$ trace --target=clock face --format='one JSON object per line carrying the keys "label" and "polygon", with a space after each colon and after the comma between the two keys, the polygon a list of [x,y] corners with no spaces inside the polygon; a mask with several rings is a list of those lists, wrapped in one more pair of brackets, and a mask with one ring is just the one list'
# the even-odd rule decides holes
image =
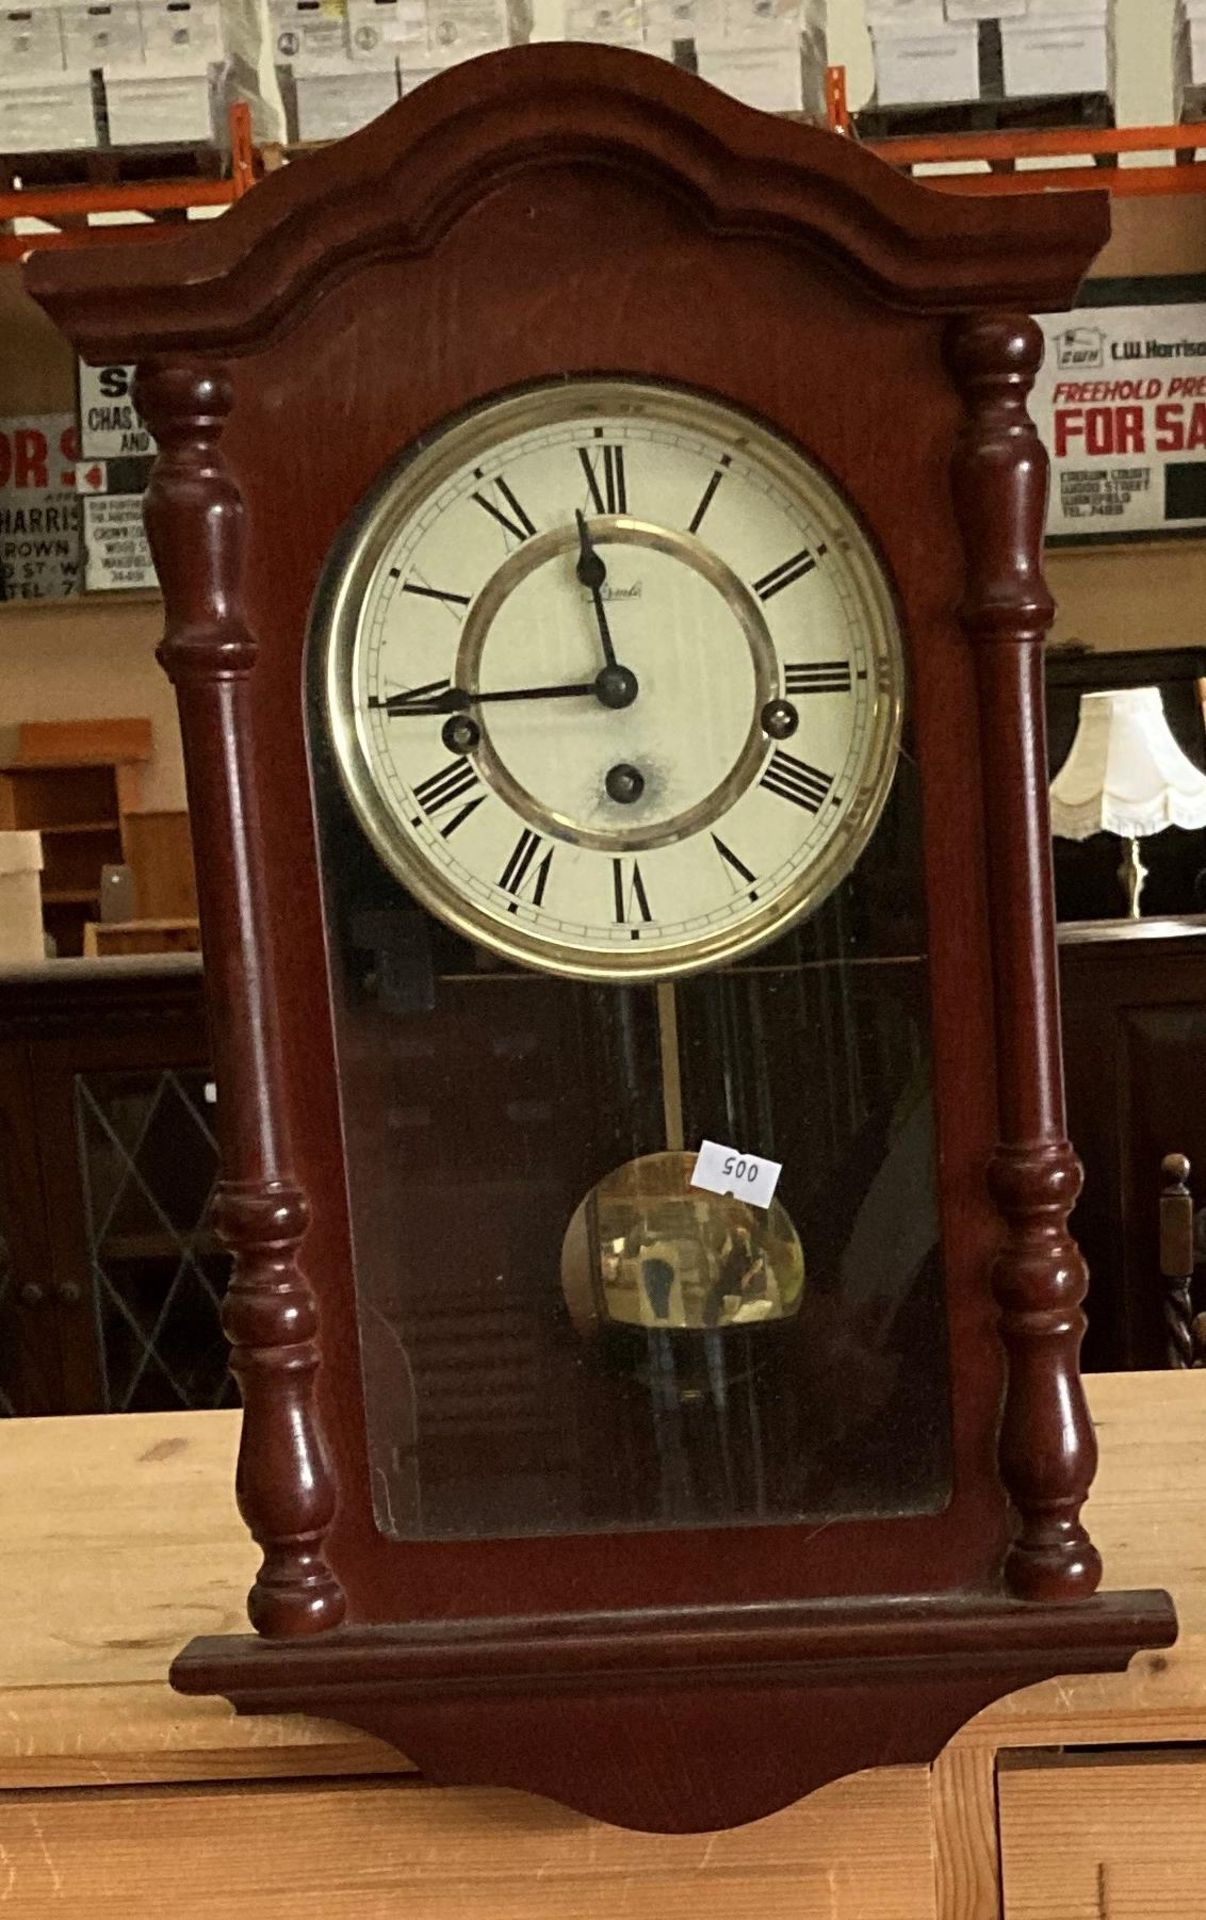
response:
{"label": "clock face", "polygon": [[813,463],[750,418],[687,391],[615,380],[564,382],[485,405],[412,455],[374,494],[333,561],[317,618],[317,641],[326,647],[326,704],[342,775],[360,821],[385,862],[422,903],[474,941],[528,964],[581,978],[640,979],[686,973],[732,958],[778,933],[833,889],[866,845],[891,783],[899,742],[903,664],[893,600],[883,569],[849,504]]}

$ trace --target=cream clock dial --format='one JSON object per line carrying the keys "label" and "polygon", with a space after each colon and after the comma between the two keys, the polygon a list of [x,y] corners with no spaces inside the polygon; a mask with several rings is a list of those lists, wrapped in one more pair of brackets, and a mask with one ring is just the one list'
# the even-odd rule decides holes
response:
{"label": "cream clock dial", "polygon": [[868,840],[891,783],[899,741],[903,665],[892,594],[865,532],[834,484],[797,450],[730,407],[672,388],[603,379],[562,383],[485,405],[417,451],[377,491],[332,562],[316,618],[333,740],[351,802],[381,857],[420,901],[470,938],[514,959],[570,976],[611,979],[672,977],[732,958],[777,934],[837,885]]}

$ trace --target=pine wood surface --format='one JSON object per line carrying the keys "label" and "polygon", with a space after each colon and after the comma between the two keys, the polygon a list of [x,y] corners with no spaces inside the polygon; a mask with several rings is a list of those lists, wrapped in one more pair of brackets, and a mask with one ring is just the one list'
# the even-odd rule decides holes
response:
{"label": "pine wood surface", "polygon": [[965,1744],[957,1738],[944,1749],[932,1767],[930,1820],[933,1835],[936,1914],[939,1920],[999,1920],[999,1853],[996,1800],[997,1749],[987,1744]]}
{"label": "pine wood surface", "polygon": [[63,1915],[97,1920],[247,1920],[490,1920],[790,1920],[930,1920],[934,1913],[925,1769],[914,1766],[835,1783],[804,1802],[749,1827],[711,1836],[648,1835],[613,1829],[523,1795],[482,1791],[444,1792],[399,1780],[263,1787],[253,1795],[236,1787],[16,1795],[1,1808],[0,1904],[26,1920]]}
{"label": "pine wood surface", "polygon": [[[242,1631],[244,1595],[257,1561],[231,1498],[238,1416],[219,1412],[10,1422],[0,1428],[0,1536],[6,1540],[8,1570],[0,1589],[0,1782],[7,1787],[165,1778],[229,1778],[233,1775],[392,1770],[389,1750],[374,1741],[313,1720],[237,1718],[221,1702],[179,1699],[163,1678],[171,1657],[192,1634]],[[949,1750],[1054,1744],[1206,1739],[1206,1538],[1201,1527],[1201,1491],[1206,1475],[1206,1381],[1198,1374],[1092,1376],[1088,1384],[1102,1451],[1090,1520],[1105,1552],[1108,1586],[1167,1583],[1179,1604],[1183,1635],[1169,1654],[1140,1654],[1126,1674],[1081,1676],[1026,1689],[980,1714]]]}
{"label": "pine wood surface", "polygon": [[[1080,1677],[1026,1690],[979,1715],[930,1769],[909,1766],[856,1775],[763,1822],[715,1840],[626,1835],[520,1795],[438,1790],[387,1775],[408,1764],[378,1743],[330,1724],[299,1718],[235,1717],[221,1700],[180,1700],[163,1679],[170,1656],[192,1633],[237,1631],[256,1558],[231,1499],[238,1416],[209,1413],[6,1423],[0,1430],[0,1524],[9,1552],[0,1594],[0,1787],[0,1894],[10,1882],[23,1917],[63,1913],[137,1920],[160,1912],[163,1885],[186,1859],[175,1915],[321,1914],[324,1920],[442,1919],[479,1912],[495,1920],[582,1916],[814,1914],[835,1920],[1000,1920],[995,1797],[998,1747],[1206,1740],[1206,1588],[1199,1504],[1206,1467],[1206,1382],[1197,1374],[1095,1376],[1088,1382],[1102,1453],[1089,1521],[1105,1552],[1108,1585],[1165,1581],[1181,1607],[1183,1638],[1168,1655],[1140,1655],[1127,1675]],[[1065,1845],[1071,1827],[1117,1828],[1118,1846],[1106,1862],[1110,1920],[1183,1915],[1184,1877],[1146,1865],[1138,1830],[1153,1805],[1174,1807],[1154,1851],[1202,1826],[1199,1776],[1188,1762],[1180,1773],[1144,1775],[1147,1812],[1094,1814],[1088,1794],[1124,1794],[1124,1784],[1057,1775],[1067,1810],[1034,1826],[1029,1814],[1052,1790],[1027,1772],[1001,1775],[1002,1807],[1018,1900],[1041,1896],[1043,1868],[1030,1862],[1050,1832],[1060,1859],[1055,1906],[1005,1906],[1003,1920],[1079,1920],[1081,1854]],[[259,1780],[253,1797],[220,1784]],[[103,1888],[94,1871],[102,1847],[108,1864]],[[288,1833],[290,1872],[278,1879]]]}
{"label": "pine wood surface", "polygon": [[1206,1754],[1154,1753],[1149,1755],[1105,1756],[1001,1771],[998,1783],[1004,1920],[1197,1920],[1206,1910]]}

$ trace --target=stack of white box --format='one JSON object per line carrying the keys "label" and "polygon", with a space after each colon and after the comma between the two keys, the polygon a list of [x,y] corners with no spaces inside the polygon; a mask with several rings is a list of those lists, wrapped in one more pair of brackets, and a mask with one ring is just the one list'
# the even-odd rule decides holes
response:
{"label": "stack of white box", "polygon": [[301,141],[340,139],[379,115],[398,99],[397,53],[387,38],[387,29],[397,17],[397,7],[360,8],[353,31],[348,0],[272,0],[278,63],[291,73],[294,85],[293,137]]}
{"label": "stack of white box", "polygon": [[475,56],[503,49],[511,43],[511,23],[507,0],[427,0],[425,12],[425,38],[410,43],[399,51],[402,92],[406,94],[436,74]]}
{"label": "stack of white box", "polygon": [[223,53],[220,0],[41,0],[25,0],[21,8],[0,12],[0,152],[22,152],[96,146],[98,140],[97,109],[102,99],[107,110],[109,143],[114,146],[206,140],[212,137],[211,84]]}
{"label": "stack of white box", "polygon": [[22,0],[22,4],[0,10],[0,153],[89,148],[97,143],[90,72],[68,74],[59,6],[52,0]]}
{"label": "stack of white box", "polygon": [[137,0],[140,35],[137,60],[123,48],[121,57],[101,60],[110,142],[112,146],[204,140],[213,136],[213,80],[224,55],[220,0]]}
{"label": "stack of white box", "polygon": [[697,70],[702,77],[748,104],[773,112],[804,112],[820,120],[825,116],[826,30],[826,0],[743,0],[697,0],[697,19],[694,34]]}
{"label": "stack of white box", "polygon": [[1206,0],[1177,0],[1174,28],[1174,96],[1178,118],[1195,121],[1201,119],[1206,111]]}
{"label": "stack of white box", "polygon": [[[566,40],[639,48],[645,45],[645,18],[641,0],[565,0],[562,35]],[[681,0],[688,10],[697,10],[697,0]],[[667,58],[671,51],[667,42]]]}
{"label": "stack of white box", "polygon": [[941,0],[867,0],[866,11],[874,52],[877,102],[882,105],[917,104],[947,104],[979,98],[979,20],[949,17]]}
{"label": "stack of white box", "polygon": [[[1071,93],[1113,92],[1113,0],[865,0],[875,57],[877,99],[880,105],[949,104],[980,98],[980,29],[985,22],[999,26],[1005,96],[1015,98]],[[1188,0],[1189,4],[1206,5],[1206,0]]]}
{"label": "stack of white box", "polygon": [[1113,0],[1030,0],[1019,18],[1002,18],[1001,29],[1005,94],[1011,98],[1060,94],[1104,92],[1112,96],[1114,87]]}

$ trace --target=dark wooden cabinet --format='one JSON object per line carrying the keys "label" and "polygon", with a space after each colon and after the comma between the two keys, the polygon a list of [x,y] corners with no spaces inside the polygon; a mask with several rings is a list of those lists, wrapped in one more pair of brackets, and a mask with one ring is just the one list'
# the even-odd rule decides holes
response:
{"label": "dark wooden cabinet", "polygon": [[[228,1265],[208,1226],[208,1201],[217,1170],[200,964],[190,958],[149,964],[68,962],[0,975],[0,1416],[159,1409],[235,1403],[218,1316]],[[1087,1170],[1075,1220],[1090,1270],[1085,1362],[1093,1370],[1165,1365],[1158,1255],[1160,1164],[1167,1152],[1182,1151],[1206,1175],[1206,1110],[1190,1095],[1206,1074],[1206,920],[1065,927],[1059,941],[1070,1134]]]}
{"label": "dark wooden cabinet", "polygon": [[200,972],[196,962],[65,962],[0,975],[0,1414],[16,1415],[152,1410],[234,1403],[218,1315],[228,1266],[207,1222],[217,1160]]}
{"label": "dark wooden cabinet", "polygon": [[1086,1179],[1073,1222],[1090,1271],[1085,1365],[1095,1370],[1160,1367],[1167,1364],[1159,1272],[1159,1203],[1162,1157],[1175,1151],[1186,1154],[1196,1172],[1206,1172],[1206,1110],[1198,1093],[1206,1073],[1206,918],[1180,921],[1142,921],[1065,927],[1059,938],[1069,1133],[1085,1165]]}

